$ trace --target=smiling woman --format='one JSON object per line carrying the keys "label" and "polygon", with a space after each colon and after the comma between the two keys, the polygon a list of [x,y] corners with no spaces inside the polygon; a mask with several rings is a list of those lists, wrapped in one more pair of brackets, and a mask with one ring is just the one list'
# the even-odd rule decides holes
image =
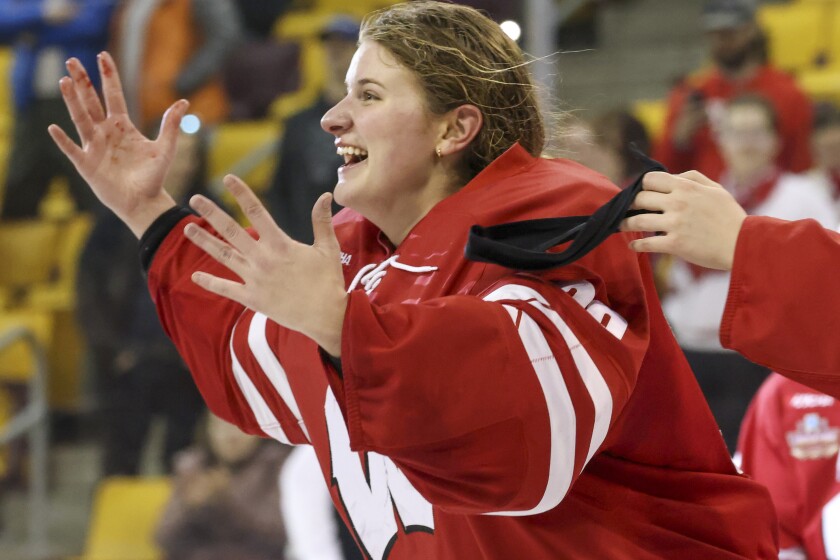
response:
{"label": "smiling woman", "polygon": [[770,558],[775,556],[773,507],[765,490],[735,472],[710,413],[663,318],[646,261],[628,249],[626,236],[614,236],[573,264],[557,270],[528,274],[463,258],[469,226],[557,216],[590,214],[618,191],[602,177],[570,161],[540,158],[545,136],[522,52],[495,23],[471,8],[418,0],[371,14],[363,23],[359,47],[347,75],[348,93],[321,121],[344,158],[334,196],[348,208],[332,218],[327,193],[313,207],[314,245],[297,244],[278,228],[247,186],[233,176],[225,182],[255,228],[248,232],[206,198],[191,201],[200,219],[177,207],[160,190],[185,104],[174,104],[155,142],[141,137],[126,117],[117,74],[107,54],[101,58],[106,106],[104,111],[75,60],[61,88],[83,141],[80,148],[54,127],[50,132],[98,194],[141,238],[141,254],[161,320],[181,352],[211,410],[244,430],[297,445],[313,445],[333,500],[366,557],[378,559],[660,558],[675,551],[697,558]]}

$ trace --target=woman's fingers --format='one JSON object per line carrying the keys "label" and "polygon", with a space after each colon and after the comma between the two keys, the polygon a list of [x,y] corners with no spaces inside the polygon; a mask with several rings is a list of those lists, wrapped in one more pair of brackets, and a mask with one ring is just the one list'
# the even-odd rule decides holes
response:
{"label": "woman's fingers", "polygon": [[229,269],[242,278],[248,267],[248,265],[242,254],[229,244],[222,241],[194,223],[190,223],[185,227],[184,232],[188,239],[225,267]]}
{"label": "woman's fingers", "polygon": [[194,272],[190,278],[199,286],[210,292],[220,296],[237,302],[247,307],[250,307],[247,298],[247,292],[243,284],[233,281],[217,277],[204,272]]}
{"label": "woman's fingers", "polygon": [[83,150],[58,126],[52,123],[48,128],[48,132],[58,147],[70,160],[77,169],[80,169],[82,160],[84,156]]}
{"label": "woman's fingers", "polygon": [[314,239],[314,245],[338,253],[339,249],[339,245],[332,222],[332,209],[331,205],[332,197],[331,193],[324,193],[319,197],[314,206],[312,212],[312,219]]}
{"label": "woman's fingers", "polygon": [[674,189],[675,181],[679,181],[674,176],[666,172],[661,172],[657,171],[648,173],[643,177],[643,189],[646,191],[653,191],[663,193],[669,193]]}
{"label": "woman's fingers", "polygon": [[112,115],[127,114],[127,107],[117,68],[110,54],[106,52],[102,52],[97,56],[102,83],[103,94],[108,116]]}
{"label": "woman's fingers", "polygon": [[105,119],[105,113],[100,99],[91,81],[87,72],[79,60],[75,58],[71,58],[66,62],[66,66],[82,105],[86,110],[94,122],[99,122]]}
{"label": "woman's fingers", "polygon": [[693,181],[706,186],[722,188],[721,185],[713,181],[698,171],[694,170],[690,170],[682,173],[676,176],[683,178]]}
{"label": "woman's fingers", "polygon": [[667,231],[667,218],[664,214],[650,213],[645,213],[630,217],[623,220],[620,225],[620,230],[627,232],[656,232]]}
{"label": "woman's fingers", "polygon": [[87,110],[83,107],[76,90],[73,84],[73,80],[67,77],[62,77],[59,82],[59,87],[66,105],[83,145],[85,145],[93,140],[95,129],[94,124]]}
{"label": "woman's fingers", "polygon": [[189,106],[189,102],[185,99],[181,99],[168,108],[163,116],[158,136],[156,140],[164,153],[174,153],[179,135],[181,121]]}
{"label": "woman's fingers", "polygon": [[191,207],[197,211],[222,237],[239,252],[246,254],[254,250],[256,246],[256,242],[247,231],[217,205],[212,201],[206,197],[201,195],[194,195],[189,202]]}
{"label": "woman's fingers", "polygon": [[234,175],[227,175],[224,179],[225,186],[234,197],[243,212],[259,235],[260,239],[275,240],[283,244],[292,243],[293,239],[282,231],[258,198],[244,181]]}
{"label": "woman's fingers", "polygon": [[663,193],[652,191],[639,191],[630,207],[632,209],[636,209],[654,211],[660,212],[665,211],[669,200],[669,195]]}
{"label": "woman's fingers", "polygon": [[672,253],[672,240],[666,235],[664,236],[656,236],[643,238],[632,241],[629,245],[631,249],[637,252],[652,252],[669,254]]}

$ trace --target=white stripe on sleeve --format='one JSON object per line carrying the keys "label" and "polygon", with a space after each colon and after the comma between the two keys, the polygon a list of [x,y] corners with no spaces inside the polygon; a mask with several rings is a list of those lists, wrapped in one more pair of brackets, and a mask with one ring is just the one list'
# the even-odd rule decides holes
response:
{"label": "white stripe on sleeve", "polygon": [[269,436],[287,445],[291,444],[289,439],[283,430],[279,422],[272,412],[246,372],[242,367],[235,353],[233,343],[236,331],[236,326],[231,333],[230,348],[233,372],[236,381],[251,409],[261,429]]}
{"label": "white stripe on sleeve", "polygon": [[311,442],[309,434],[304,422],[284,369],[268,344],[266,331],[267,317],[261,313],[255,313],[250,325],[248,338],[249,346],[260,366],[279,395],[293,414],[306,438]]}
{"label": "white stripe on sleeve", "polygon": [[[549,417],[550,433],[550,458],[548,479],[545,491],[540,501],[533,509],[525,511],[490,512],[489,515],[521,516],[536,515],[554,508],[559,504],[568,491],[573,476],[575,453],[576,419],[573,405],[562,375],[548,343],[536,322],[526,314],[522,314],[519,323],[518,332],[528,355],[544,394]],[[519,310],[510,306],[504,306],[515,323]]]}
{"label": "white stripe on sleeve", "polygon": [[592,400],[595,411],[595,418],[590,445],[584,465],[588,462],[603,442],[609,429],[613,407],[613,401],[611,392],[603,376],[587,351],[567,324],[557,312],[550,307],[547,301],[540,293],[529,287],[511,284],[502,287],[490,294],[486,299],[491,301],[505,299],[521,300],[526,301],[531,300],[531,305],[549,318],[563,338],[572,355],[573,359]]}
{"label": "white stripe on sleeve", "polygon": [[[535,509],[517,515],[529,515],[543,512],[557,505],[565,495],[571,482],[575,453],[576,417],[573,405],[558,365],[544,336],[535,321],[523,313],[520,321],[519,334],[539,379],[546,399],[551,426],[551,459],[548,485],[542,500]],[[591,458],[603,442],[609,429],[613,406],[612,396],[608,386],[593,360],[575,335],[558,313],[549,307],[548,303],[540,293],[529,287],[511,284],[501,287],[484,298],[488,301],[511,300],[527,301],[549,319],[564,339],[593,403],[595,411],[595,419],[585,465]],[[512,319],[516,321],[518,310],[505,306],[510,313],[513,309]],[[514,515],[518,513],[506,513],[504,515]]]}

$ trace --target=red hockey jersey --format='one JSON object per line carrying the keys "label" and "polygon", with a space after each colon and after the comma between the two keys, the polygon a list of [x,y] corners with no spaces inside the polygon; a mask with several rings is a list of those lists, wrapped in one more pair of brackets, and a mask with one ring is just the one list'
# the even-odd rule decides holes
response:
{"label": "red hockey jersey", "polygon": [[728,297],[719,334],[723,346],[737,351],[756,363],[762,364],[810,387],[840,398],[840,345],[836,336],[840,331],[840,292],[837,281],[840,276],[840,234],[826,229],[814,220],[785,221],[767,217],[749,216],[745,220],[738,238]]}
{"label": "red hockey jersey", "polygon": [[840,557],[840,464],[837,457],[840,444],[840,401],[773,373],[763,384],[750,406],[744,420],[738,446],[744,472],[768,487],[779,515],[781,558],[816,560]]}
{"label": "red hockey jersey", "polygon": [[162,241],[149,270],[149,285],[163,324],[182,353],[212,411],[247,431],[295,444],[313,444],[335,503],[368,558],[381,559],[624,559],[683,558],[722,559],[775,557],[775,517],[766,489],[737,474],[705,402],[659,308],[647,261],[628,249],[626,236],[615,235],[575,264],[540,274],[517,274],[501,267],[465,260],[463,252],[470,225],[590,213],[616,193],[607,180],[570,161],[535,158],[516,145],[463,188],[434,207],[395,248],[374,225],[352,211],[344,210],[334,220],[350,295],[342,335],[341,370],[337,370],[311,340],[237,304],[199,289],[189,278],[195,269],[233,276],[185,239],[182,222]]}

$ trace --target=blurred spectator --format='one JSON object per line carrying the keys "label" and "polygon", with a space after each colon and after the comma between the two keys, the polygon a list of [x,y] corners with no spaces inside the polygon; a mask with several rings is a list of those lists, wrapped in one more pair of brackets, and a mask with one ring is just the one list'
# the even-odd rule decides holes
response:
{"label": "blurred spectator", "polygon": [[836,207],[840,213],[840,111],[837,106],[830,103],[820,103],[815,107],[814,126],[812,137],[812,146],[815,166],[812,172],[815,179],[823,183],[834,199]]}
{"label": "blurred spectator", "polygon": [[650,141],[643,124],[625,109],[615,109],[604,113],[589,121],[577,119],[564,128],[564,133],[558,146],[561,156],[574,160],[604,175],[621,188],[630,184],[646,169],[637,152],[647,155],[650,153]]}
{"label": "blurred spectator", "polygon": [[327,487],[313,446],[302,445],[294,447],[283,465],[280,477],[281,508],[287,535],[287,555],[290,560],[362,560],[363,556],[344,522],[339,517]]}
{"label": "blurred spectator", "polygon": [[[107,44],[109,23],[116,0],[0,0],[0,42],[13,45],[14,63],[11,79],[14,107],[14,127],[0,218],[30,218],[37,215],[39,204],[55,176],[66,177],[72,196],[81,211],[97,208],[98,203],[90,190],[69,162],[59,151],[47,133],[47,125],[54,123],[69,131],[75,130],[61,97],[57,81],[66,74],[63,61],[74,56],[88,67],[95,67],[95,57]],[[94,73],[92,79],[98,88],[98,74]]]}
{"label": "blurred spectator", "polygon": [[[162,329],[138,264],[136,236],[110,213],[103,213],[96,222],[80,258],[77,313],[87,341],[94,375],[99,409],[97,426],[101,429],[104,443],[103,475],[138,475],[142,453],[153,417],[160,414],[164,419],[166,431],[163,454],[164,468],[170,471],[174,454],[192,444],[197,420],[205,407],[190,375],[172,343]],[[165,188],[176,200],[185,201],[193,194],[203,191],[206,148],[202,135],[181,134],[176,155],[165,180]]]}
{"label": "blurred spectator", "polygon": [[594,119],[591,124],[595,142],[602,155],[603,169],[596,169],[608,177],[619,187],[624,188],[637,179],[640,174],[646,170],[645,164],[639,157],[637,152],[647,155],[650,151],[650,141],[643,124],[630,113],[622,109],[617,109],[603,114]]}
{"label": "blurred spectator", "polygon": [[271,38],[277,20],[292,7],[294,0],[234,0],[246,33],[250,38]]}
{"label": "blurred spectator", "polygon": [[[741,419],[749,401],[766,375],[766,370],[721,347],[718,334],[728,290],[730,276],[728,272],[706,269],[675,260],[669,272],[667,290],[663,298],[663,309],[693,369],[730,448],[734,449]],[[719,129],[719,143],[726,166],[721,178],[722,185],[733,194],[747,213],[791,220],[814,218],[827,227],[836,227],[837,216],[827,191],[807,176],[783,172],[774,162],[781,143],[779,126],[772,104],[764,97],[748,94],[731,99],[725,106]]]}
{"label": "blurred spectator", "polygon": [[773,373],[762,386],[750,406],[741,429],[738,458],[744,472],[769,489],[779,518],[780,560],[821,560],[840,558],[840,421],[840,401]]}
{"label": "blurred spectator", "polygon": [[124,0],[116,14],[112,41],[115,58],[119,66],[129,110],[133,120],[141,130],[148,129],[151,123],[158,121],[169,106],[181,97],[191,102],[190,112],[198,116],[203,124],[214,124],[223,121],[228,114],[228,103],[221,81],[221,69],[227,57],[241,39],[242,31],[237,11],[231,0]]}
{"label": "blurred spectator", "polygon": [[311,220],[311,210],[318,197],[325,192],[332,192],[336,183],[336,169],[343,164],[343,159],[337,155],[333,136],[324,133],[320,123],[321,118],[326,112],[346,95],[345,76],[356,47],[359,31],[359,23],[348,16],[336,16],[326,24],[321,36],[325,49],[326,80],[320,96],[313,105],[288,119],[285,124],[285,129],[278,156],[277,168],[266,195],[269,207],[279,226],[292,237],[303,242],[311,243],[313,239]]}
{"label": "blurred spectator", "polygon": [[755,20],[755,0],[711,0],[705,6],[701,21],[708,40],[714,67],[689,78],[675,88],[670,95],[668,113],[664,132],[654,155],[673,173],[695,169],[718,181],[725,166],[716,139],[716,131],[720,125],[725,101],[745,92],[761,93],[771,101],[778,115],[781,144],[776,156],[776,161],[780,169],[798,172],[806,171],[811,165],[809,143],[812,114],[810,102],[791,77],[765,62],[766,45]]}
{"label": "blurred spectator", "polygon": [[281,518],[278,475],[287,450],[276,442],[244,434],[236,427],[209,413],[197,446],[177,456],[174,480],[174,490],[157,529],[156,539],[167,560],[280,560],[284,558],[285,535]]}

